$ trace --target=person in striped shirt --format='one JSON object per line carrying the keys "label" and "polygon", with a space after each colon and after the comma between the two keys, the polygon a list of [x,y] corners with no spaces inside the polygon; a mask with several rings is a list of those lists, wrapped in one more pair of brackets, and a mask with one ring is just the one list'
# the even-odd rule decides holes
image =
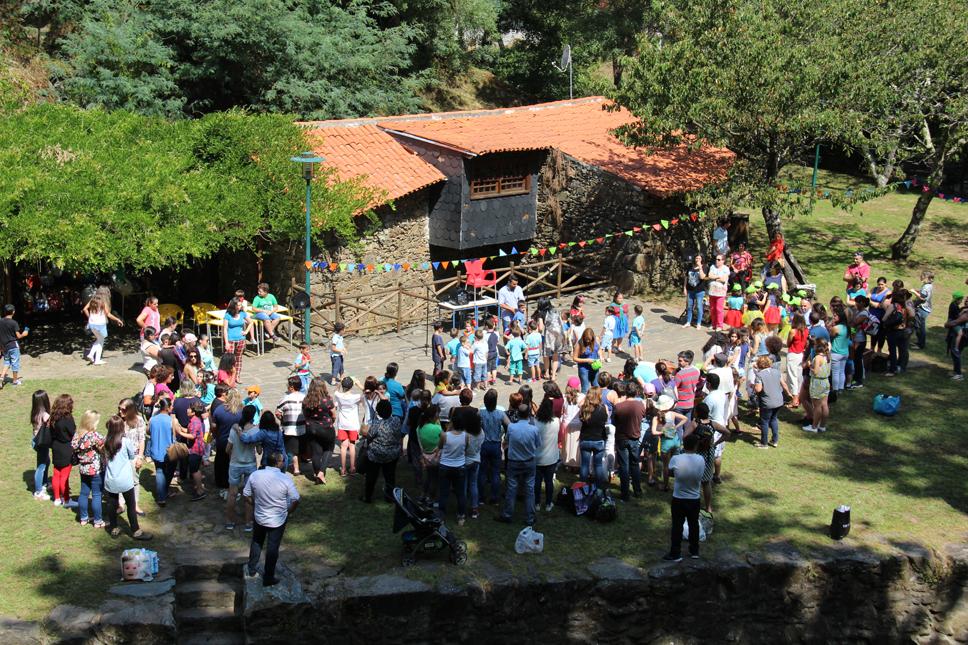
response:
{"label": "person in striped shirt", "polygon": [[674,380],[676,392],[676,402],[675,411],[685,416],[691,420],[695,401],[696,389],[700,379],[700,370],[692,364],[694,359],[694,354],[690,349],[678,353],[678,368]]}

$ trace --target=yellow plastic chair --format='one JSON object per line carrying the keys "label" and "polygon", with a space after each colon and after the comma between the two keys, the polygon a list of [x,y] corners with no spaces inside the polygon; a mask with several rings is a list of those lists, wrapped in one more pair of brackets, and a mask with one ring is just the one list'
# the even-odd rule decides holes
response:
{"label": "yellow plastic chair", "polygon": [[160,304],[158,308],[160,319],[163,323],[169,317],[175,318],[176,322],[179,327],[183,326],[184,322],[184,311],[180,306],[173,304]]}
{"label": "yellow plastic chair", "polygon": [[201,302],[191,304],[193,319],[196,329],[198,329],[207,323],[209,318],[208,312],[218,309],[218,307],[211,303]]}

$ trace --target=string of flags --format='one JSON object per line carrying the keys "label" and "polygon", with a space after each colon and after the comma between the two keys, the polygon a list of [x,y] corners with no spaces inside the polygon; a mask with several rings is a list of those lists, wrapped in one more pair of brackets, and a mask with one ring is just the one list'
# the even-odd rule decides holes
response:
{"label": "string of flags", "polygon": [[[892,183],[882,188],[866,188],[858,191],[848,188],[842,194],[845,198],[862,200],[866,198],[879,196],[888,192],[903,190],[921,189],[919,192],[932,192],[930,186],[924,181],[915,177]],[[941,200],[968,204],[968,197],[954,195],[935,190],[934,195]],[[788,187],[780,184],[779,189],[784,190],[789,194],[810,195],[812,189],[800,187]],[[834,199],[838,195],[828,190],[815,189],[814,194],[815,198]]]}
{"label": "string of flags", "polygon": [[695,222],[706,214],[703,210],[668,219],[662,219],[649,226],[634,226],[628,230],[620,231],[585,240],[565,242],[545,247],[531,247],[520,250],[513,245],[508,252],[500,248],[497,254],[487,256],[439,261],[408,262],[408,261],[360,263],[330,262],[324,260],[306,261],[306,268],[310,270],[336,272],[381,273],[436,270],[440,268],[447,269],[451,267],[458,268],[462,263],[491,260],[499,257],[518,256],[551,257],[560,252],[572,252],[576,249],[583,249],[596,245],[600,245],[613,238],[647,233],[651,230],[659,232],[687,221]]}

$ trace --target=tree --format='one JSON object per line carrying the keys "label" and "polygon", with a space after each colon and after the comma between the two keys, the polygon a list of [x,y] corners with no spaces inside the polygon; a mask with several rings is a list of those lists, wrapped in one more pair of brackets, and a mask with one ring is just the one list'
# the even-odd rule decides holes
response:
{"label": "tree", "polygon": [[919,196],[906,229],[891,248],[893,260],[909,258],[935,191],[944,183],[945,167],[963,152],[968,134],[968,13],[962,0],[901,0],[889,3],[868,3],[859,1],[844,4],[841,56],[843,77],[837,101],[844,114],[842,138],[862,152],[870,173],[880,187],[884,187],[902,165],[918,167],[926,174],[926,189]]}
{"label": "tree", "polygon": [[[815,140],[829,133],[839,117],[826,101],[833,80],[827,75],[828,50],[835,45],[829,14],[830,6],[823,3],[791,3],[780,0],[728,0],[716,4],[698,0],[676,0],[668,4],[655,33],[642,35],[636,56],[627,59],[623,85],[613,94],[618,103],[629,108],[640,120],[620,133],[631,143],[652,147],[709,144],[725,146],[739,155],[729,183],[703,196],[725,210],[742,203],[761,209],[770,239],[783,233],[782,216],[805,211],[805,204],[776,190],[779,171],[786,164],[798,161]],[[803,281],[803,273],[787,244],[786,263],[788,281]]]}
{"label": "tree", "polygon": [[[0,121],[0,256],[19,261],[49,260],[58,266],[73,270],[114,270],[125,265],[136,270],[182,266],[194,258],[206,258],[220,249],[257,248],[259,239],[302,239],[302,179],[289,157],[305,148],[302,131],[283,115],[250,115],[238,112],[212,114],[195,121],[169,121],[120,111],[84,110],[69,106],[47,104],[23,108]],[[313,191],[316,238],[333,234],[350,241],[357,234],[353,215],[364,207],[371,195],[356,184],[333,182],[326,170]]]}

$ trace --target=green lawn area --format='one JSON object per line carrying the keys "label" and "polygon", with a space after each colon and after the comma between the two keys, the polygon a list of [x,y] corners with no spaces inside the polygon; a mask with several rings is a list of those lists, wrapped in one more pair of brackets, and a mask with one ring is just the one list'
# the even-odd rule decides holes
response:
{"label": "green lawn area", "polygon": [[[787,221],[787,237],[812,281],[819,283],[823,299],[842,291],[842,267],[856,247],[865,249],[875,276],[899,277],[913,285],[921,268],[932,268],[939,277],[928,352],[912,351],[912,361],[927,362],[898,379],[871,376],[866,389],[847,393],[833,406],[829,432],[823,435],[805,434],[795,424],[799,416],[784,411],[780,450],[754,450],[745,438],[728,446],[724,464],[725,483],[715,490],[716,527],[704,553],[727,547],[740,552],[782,540],[808,552],[830,545],[826,532],[832,509],[841,503],[852,505],[853,529],[846,543],[880,549],[902,542],[918,542],[935,548],[968,539],[968,415],[963,406],[966,384],[949,381],[940,327],[951,292],[968,277],[968,206],[935,201],[929,212],[928,224],[911,263],[890,264],[888,247],[906,222],[914,196],[891,193],[848,213],[832,211],[828,202],[819,201],[813,215]],[[112,410],[118,399],[138,388],[138,376],[125,379],[31,381],[28,388],[6,388],[0,395],[0,442],[5,458],[0,464],[0,491],[8,519],[0,529],[0,615],[37,619],[61,602],[94,606],[104,595],[104,588],[117,578],[118,554],[130,541],[114,542],[104,534],[77,526],[68,512],[32,500],[24,478],[34,470],[26,417],[30,391],[39,387],[54,393],[67,390],[75,396],[76,409]],[[581,566],[609,554],[643,566],[653,564],[668,547],[668,496],[649,489],[642,499],[620,506],[618,521],[608,527],[558,512],[539,513],[537,529],[545,533],[545,552],[538,556],[516,556],[512,550],[517,529],[492,522],[493,507],[483,509],[482,518],[456,530],[470,545],[471,561],[458,575],[485,580],[496,570],[552,576]],[[399,564],[399,537],[391,533],[392,507],[381,502],[368,507],[358,502],[363,478],[342,481],[331,473],[329,486],[319,487],[299,483],[305,499],[287,532],[283,549],[307,563],[332,562],[350,573],[382,573]],[[891,420],[872,415],[871,401],[878,392],[902,395],[902,413]],[[406,574],[429,582],[438,576],[439,569],[416,566]],[[153,530],[157,515],[149,494],[145,494],[146,528]],[[198,505],[208,522],[219,521],[213,499]],[[844,177],[822,173],[820,186],[843,187]],[[754,242],[763,240],[762,219],[752,216]],[[406,466],[398,468],[403,484],[413,483]],[[166,510],[190,504],[183,496]]]}

